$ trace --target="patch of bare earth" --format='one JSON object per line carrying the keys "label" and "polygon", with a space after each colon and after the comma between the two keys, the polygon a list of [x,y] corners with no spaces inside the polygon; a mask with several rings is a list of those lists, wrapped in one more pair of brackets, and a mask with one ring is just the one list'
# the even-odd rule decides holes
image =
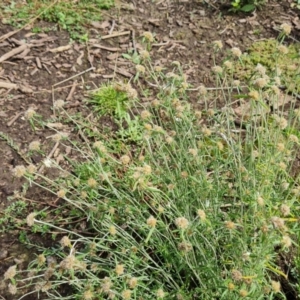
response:
{"label": "patch of bare earth", "polygon": [[[250,15],[230,14],[217,5],[218,1],[207,1],[211,5],[200,1],[175,2],[171,1],[117,1],[116,7],[106,13],[103,22],[93,22],[90,26],[90,41],[86,44],[70,43],[68,34],[60,30],[46,33],[32,34],[29,28],[8,36],[14,29],[8,26],[0,24],[0,159],[1,166],[0,179],[0,218],[3,217],[3,211],[13,200],[8,199],[20,190],[24,181],[12,177],[12,170],[15,166],[33,164],[43,172],[50,172],[42,168],[42,155],[36,154],[32,156],[27,156],[29,143],[38,140],[45,155],[58,161],[65,169],[69,167],[64,158],[65,154],[73,158],[75,154],[66,146],[56,144],[51,137],[58,131],[70,135],[81,143],[85,142],[73,125],[63,123],[63,116],[53,112],[53,103],[60,99],[66,101],[65,109],[71,114],[80,112],[89,120],[89,111],[83,101],[87,90],[94,89],[103,83],[111,80],[128,81],[135,75],[134,64],[123,58],[122,54],[134,50],[138,51],[142,50],[141,37],[143,32],[150,31],[155,35],[155,41],[150,52],[153,64],[172,70],[172,61],[180,61],[189,83],[196,87],[202,84],[212,88],[211,68],[213,63],[212,41],[221,40],[226,48],[239,47],[244,50],[255,41],[266,38],[277,37],[280,24],[289,23],[295,27],[292,36],[299,37],[299,16],[290,7],[289,1],[271,1],[261,10]],[[0,240],[0,279],[8,267],[16,263],[22,267],[31,255],[18,240],[18,230],[1,233]],[[35,132],[23,115],[30,106],[45,120],[54,120],[45,128],[37,127]],[[56,199],[46,196],[35,188],[29,191],[28,201],[30,206],[36,203],[43,206],[57,205]],[[0,283],[0,296],[6,300],[19,298],[10,295]],[[197,91],[189,91],[190,101],[197,106],[202,106],[198,101]],[[148,98],[141,95],[141,101],[148,102],[157,87],[148,84],[149,92]],[[296,299],[296,293],[289,288],[289,299]],[[104,120],[102,126],[109,128],[110,124]],[[35,299],[30,294],[26,299]],[[48,243],[40,237],[41,242]],[[225,56],[217,58],[217,62]]]}

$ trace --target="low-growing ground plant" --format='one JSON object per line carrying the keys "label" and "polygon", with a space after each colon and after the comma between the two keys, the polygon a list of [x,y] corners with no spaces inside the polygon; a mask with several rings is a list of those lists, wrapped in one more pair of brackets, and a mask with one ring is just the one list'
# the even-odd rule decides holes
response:
{"label": "low-growing ground plant", "polygon": [[[57,23],[50,29],[64,29],[68,31],[72,39],[78,39],[85,41],[89,38],[85,26],[92,21],[97,21],[101,19],[102,14],[101,10],[110,8],[113,4],[113,0],[90,0],[68,1],[45,0],[43,1],[27,1],[27,5],[20,1],[16,2],[12,0],[9,6],[7,3],[0,3],[0,14],[3,23],[6,23],[18,27],[20,27],[28,23],[28,20],[33,20],[37,19]],[[33,32],[40,32],[42,29],[37,26],[33,26]]]}
{"label": "low-growing ground plant", "polygon": [[[53,160],[46,158],[44,164],[46,168],[54,168],[62,174],[56,179],[46,177],[32,165],[15,167],[14,172],[15,177],[24,177],[31,183],[60,199],[58,207],[32,211],[23,222],[29,232],[52,234],[56,243],[52,249],[40,247],[40,253],[26,270],[15,264],[6,271],[4,278],[12,294],[40,293],[43,299],[228,299],[286,299],[280,281],[290,279],[278,263],[278,257],[299,247],[299,178],[291,175],[295,154],[299,146],[299,131],[300,111],[292,101],[288,110],[278,102],[282,93],[275,78],[281,75],[270,72],[262,65],[256,66],[253,77],[246,87],[233,75],[233,64],[243,64],[242,52],[234,47],[221,67],[216,65],[212,69],[216,76],[216,88],[208,89],[202,85],[198,87],[198,100],[204,109],[195,110],[189,100],[190,87],[179,62],[172,62],[172,70],[165,71],[159,66],[154,67],[149,52],[141,50],[136,79],[141,88],[149,81],[154,91],[152,101],[143,105],[136,100],[143,91],[134,89],[130,83],[114,83],[100,88],[98,95],[107,89],[111,94],[122,93],[113,109],[100,99],[112,99],[93,95],[90,100],[96,118],[99,111],[104,111],[117,121],[118,129],[109,133],[96,130],[86,144],[77,144],[56,132],[55,141],[67,146],[71,144],[77,159],[68,158],[72,169],[64,169]],[[78,122],[59,105],[60,115],[72,122]],[[299,262],[296,258],[293,263],[294,278],[299,278]],[[129,128],[134,128],[139,140],[134,140],[131,135],[122,134]],[[125,99],[129,103],[116,118],[115,108],[123,105]],[[218,40],[214,44],[215,53],[222,50],[222,43]],[[265,101],[267,94],[271,104]]]}

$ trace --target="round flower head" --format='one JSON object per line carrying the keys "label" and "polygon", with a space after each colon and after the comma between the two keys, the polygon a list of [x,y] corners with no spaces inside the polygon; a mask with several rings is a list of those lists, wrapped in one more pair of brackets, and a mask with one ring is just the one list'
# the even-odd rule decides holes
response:
{"label": "round flower head", "polygon": [[155,227],[157,223],[157,219],[152,216],[150,216],[147,220],[147,224],[148,226],[153,228],[154,227]]}
{"label": "round flower head", "polygon": [[255,83],[255,85],[259,88],[263,88],[268,84],[268,80],[264,77],[256,79],[254,83]]}
{"label": "round flower head", "polygon": [[34,225],[35,219],[34,219],[36,215],[36,213],[30,213],[27,217],[26,219],[27,225],[31,227],[32,226]]}
{"label": "round flower head", "polygon": [[284,235],[282,238],[281,242],[283,246],[287,248],[291,247],[292,243],[292,242],[291,238],[287,235]]}
{"label": "round flower head", "polygon": [[123,274],[124,272],[124,265],[120,264],[118,264],[117,266],[116,264],[115,271],[118,276],[119,276]]}
{"label": "round flower head", "polygon": [[221,50],[223,47],[222,41],[218,40],[217,40],[213,42],[213,46],[214,46],[216,50]]}
{"label": "round flower head", "polygon": [[136,65],[136,71],[139,73],[143,73],[141,74],[145,73],[145,67],[141,65],[137,64],[139,65]]}
{"label": "round flower head", "polygon": [[225,61],[223,65],[229,70],[231,70],[233,67],[233,65],[231,61],[227,60],[228,61]]}
{"label": "round flower head", "polygon": [[151,117],[151,113],[147,110],[143,110],[141,113],[141,119],[145,120],[146,119],[150,118]]}
{"label": "round flower head", "polygon": [[189,225],[189,221],[184,217],[178,217],[180,218],[176,218],[175,221],[176,226],[181,229],[186,229]]}
{"label": "round flower head", "polygon": [[205,86],[204,85],[200,85],[198,89],[199,90],[199,94],[202,95],[206,95],[207,94],[207,90]]}
{"label": "round flower head", "polygon": [[218,74],[222,74],[223,72],[223,71],[222,67],[218,66],[214,66],[212,69],[213,72]]}
{"label": "round flower head", "polygon": [[17,272],[16,273],[16,268],[17,266],[15,265],[10,267],[9,267],[5,273],[4,274],[4,280],[13,279],[15,276]]}
{"label": "round flower head", "polygon": [[266,73],[266,68],[259,63],[258,63],[256,67],[255,68],[256,71],[262,75],[265,75]]}
{"label": "round flower head", "polygon": [[63,107],[65,103],[65,101],[60,99],[61,100],[56,100],[54,103],[54,108],[58,108],[58,109]]}
{"label": "round flower head", "polygon": [[253,90],[249,92],[248,95],[248,96],[254,100],[259,100],[260,96],[258,91],[254,90]]}
{"label": "round flower head", "polygon": [[29,150],[34,151],[39,151],[40,149],[40,142],[38,141],[32,141],[29,145]]}
{"label": "round flower head", "polygon": [[71,242],[68,236],[64,236],[60,241],[60,243],[63,248],[66,247],[71,247]]}
{"label": "round flower head", "polygon": [[281,286],[280,282],[274,281],[272,279],[271,284],[272,288],[274,292],[275,293],[279,293],[281,288]]}
{"label": "round flower head", "polygon": [[206,215],[204,211],[205,210],[199,209],[197,211],[197,215],[198,215],[201,221],[205,221],[206,219]]}
{"label": "round flower head", "polygon": [[280,53],[284,54],[288,54],[289,50],[286,46],[282,45],[279,45],[277,48]]}
{"label": "round flower head", "polygon": [[165,291],[164,293],[163,289],[158,289],[156,295],[157,293],[157,297],[160,299],[164,298],[165,296]]}
{"label": "round flower head", "polygon": [[141,52],[140,50],[140,55],[142,58],[143,59],[149,59],[150,57],[150,55],[148,51],[144,50],[142,50]]}
{"label": "round flower head", "polygon": [[24,114],[25,118],[28,120],[33,118],[36,113],[36,112],[33,108],[29,108]]}
{"label": "round flower head", "polygon": [[154,42],[154,37],[152,33],[147,31],[148,32],[144,32],[143,35],[143,36],[145,39],[146,40],[149,42]]}
{"label": "round flower head", "polygon": [[13,170],[13,175],[18,178],[20,178],[24,176],[26,172],[26,168],[24,166],[20,165],[18,166],[16,166]]}
{"label": "round flower head", "polygon": [[128,282],[130,288],[133,289],[137,286],[138,281],[136,277],[131,277]]}
{"label": "round flower head", "polygon": [[234,56],[238,58],[242,55],[242,53],[240,49],[236,47],[233,47],[231,50],[231,51],[233,55]]}
{"label": "round flower head", "polygon": [[123,299],[126,300],[130,300],[131,298],[131,294],[132,292],[131,291],[127,289],[128,290],[124,290],[121,294]]}
{"label": "round flower head", "polygon": [[286,23],[282,23],[284,24],[281,24],[280,28],[284,34],[285,35],[289,35],[291,32],[292,27],[288,24]]}
{"label": "round flower head", "polygon": [[128,165],[129,164],[131,159],[130,158],[128,155],[124,155],[122,156],[121,156],[120,160],[123,165]]}
{"label": "round flower head", "polygon": [[8,288],[8,290],[11,295],[15,295],[17,293],[17,289],[16,285],[15,285],[11,283],[9,283]]}

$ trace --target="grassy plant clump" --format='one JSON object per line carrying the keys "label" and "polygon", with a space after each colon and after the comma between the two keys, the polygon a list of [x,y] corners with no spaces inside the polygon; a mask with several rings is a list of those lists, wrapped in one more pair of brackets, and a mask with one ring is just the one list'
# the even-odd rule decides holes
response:
{"label": "grassy plant clump", "polygon": [[[69,1],[41,0],[39,1],[30,1],[25,5],[20,1],[17,3],[13,1],[8,5],[4,3],[0,5],[0,14],[5,21],[6,22],[14,26],[22,26],[31,20],[37,17],[40,20],[57,23],[59,28],[67,30],[73,39],[78,39],[87,40],[87,33],[84,27],[92,21],[99,21],[101,18],[101,10],[110,8],[113,4],[113,0],[89,0]],[[35,32],[42,30],[37,27],[33,27]]]}
{"label": "grassy plant clump", "polygon": [[273,77],[277,78],[274,74],[280,75],[281,85],[285,87],[290,91],[297,93],[299,93],[300,88],[300,57],[299,52],[300,48],[300,44],[298,43],[286,46],[274,39],[270,39],[268,40],[254,42],[252,46],[248,49],[248,53],[243,55],[243,64],[237,64],[235,71],[238,77],[244,80],[252,80],[255,75],[255,67],[259,64],[266,68],[266,75],[273,74]]}
{"label": "grassy plant clump", "polygon": [[[58,208],[47,208],[30,213],[26,219],[28,231],[44,232],[46,227],[56,238],[56,247],[43,249],[27,270],[14,265],[3,275],[12,293],[26,291],[43,293],[43,299],[228,299],[285,299],[280,280],[289,278],[278,262],[278,257],[290,251],[298,251],[299,237],[298,211],[300,190],[299,178],[291,175],[295,154],[299,146],[300,110],[281,111],[280,105],[272,111],[266,109],[265,93],[269,93],[275,103],[278,98],[276,85],[271,77],[266,85],[249,83],[247,95],[242,94],[240,85],[232,74],[233,59],[244,64],[238,48],[232,50],[233,58],[222,66],[213,66],[216,82],[222,93],[217,97],[203,86],[199,86],[199,99],[204,109],[196,111],[189,102],[187,78],[183,72],[179,62],[173,62],[173,71],[166,73],[159,67],[153,67],[148,51],[141,52],[141,65],[137,66],[136,80],[142,85],[140,79],[145,78],[155,86],[154,99],[146,106],[136,102],[125,114],[128,129],[138,123],[139,143],[133,143],[131,139],[116,140],[117,133],[103,134],[99,130],[90,143],[79,146],[71,141],[76,160],[69,159],[73,169],[65,171],[57,162],[47,159],[44,166],[59,170],[64,175],[55,180],[21,166],[14,170],[15,177],[23,176],[60,199]],[[236,104],[248,106],[248,110],[240,113],[237,127]],[[131,87],[125,91],[128,98],[136,98],[138,93]],[[299,277],[299,262],[292,263],[295,278]],[[99,103],[94,101],[93,105],[99,108]],[[109,85],[107,91],[114,93]],[[219,42],[214,45],[222,49]],[[133,114],[133,108],[140,113]],[[218,104],[222,97],[222,107]]]}

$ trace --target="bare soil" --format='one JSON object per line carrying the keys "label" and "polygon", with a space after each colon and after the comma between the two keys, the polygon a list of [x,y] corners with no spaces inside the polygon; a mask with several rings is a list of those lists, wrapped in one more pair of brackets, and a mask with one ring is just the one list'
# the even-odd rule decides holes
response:
{"label": "bare soil", "polygon": [[[155,34],[155,42],[151,50],[151,58],[155,65],[159,65],[171,70],[171,62],[179,61],[183,67],[184,73],[188,75],[188,82],[196,87],[201,84],[212,86],[211,68],[213,64],[212,40],[221,40],[226,48],[239,47],[243,51],[256,40],[277,37],[279,26],[283,23],[289,23],[295,27],[291,36],[298,40],[300,36],[299,11],[290,8],[291,1],[269,1],[264,8],[249,15],[229,13],[215,1],[207,1],[210,5],[199,1],[176,2],[170,1],[117,1],[116,8],[105,12],[103,22],[90,24],[90,41],[86,44],[74,43],[67,49],[58,48],[69,44],[70,40],[68,34],[60,29],[45,33],[33,34],[30,27],[20,31],[8,38],[2,37],[15,29],[0,23],[0,57],[25,43],[29,45],[24,52],[19,53],[0,63],[0,82],[18,84],[21,88],[0,88],[0,161],[1,165],[0,180],[0,218],[2,218],[4,209],[11,203],[10,197],[22,189],[24,181],[12,177],[12,169],[18,165],[28,165],[24,157],[38,167],[42,164],[42,155],[27,156],[29,143],[37,140],[41,143],[43,152],[48,156],[55,144],[50,137],[56,132],[50,128],[33,130],[23,113],[32,106],[45,121],[53,117],[53,102],[59,99],[66,101],[66,109],[71,114],[81,112],[88,117],[89,111],[84,102],[86,92],[110,80],[129,81],[135,73],[134,65],[121,56],[131,50],[140,50],[142,32],[149,31]],[[15,260],[23,256],[25,262],[34,255],[19,242],[19,231],[0,233],[0,279],[9,266],[15,264]],[[30,205],[38,202],[42,205],[54,205],[56,199],[46,196],[36,188],[30,190],[28,200]],[[84,142],[71,125],[63,124],[62,131],[72,135],[80,142]],[[59,146],[53,155],[53,159],[61,159],[63,154],[72,155],[66,147]],[[0,299],[17,299],[8,294],[5,288],[0,283]],[[288,286],[286,291],[288,299],[297,299],[293,290]],[[197,92],[191,92],[190,101],[197,105]],[[3,135],[8,136],[20,150],[10,145]],[[40,21],[39,27],[49,28],[54,26]],[[128,32],[114,38],[112,34]],[[109,122],[104,121],[103,126],[110,126]],[[35,299],[32,295],[22,299]],[[149,101],[141,95],[141,101]],[[66,160],[60,162],[68,167]],[[109,35],[105,40],[99,37]]]}

